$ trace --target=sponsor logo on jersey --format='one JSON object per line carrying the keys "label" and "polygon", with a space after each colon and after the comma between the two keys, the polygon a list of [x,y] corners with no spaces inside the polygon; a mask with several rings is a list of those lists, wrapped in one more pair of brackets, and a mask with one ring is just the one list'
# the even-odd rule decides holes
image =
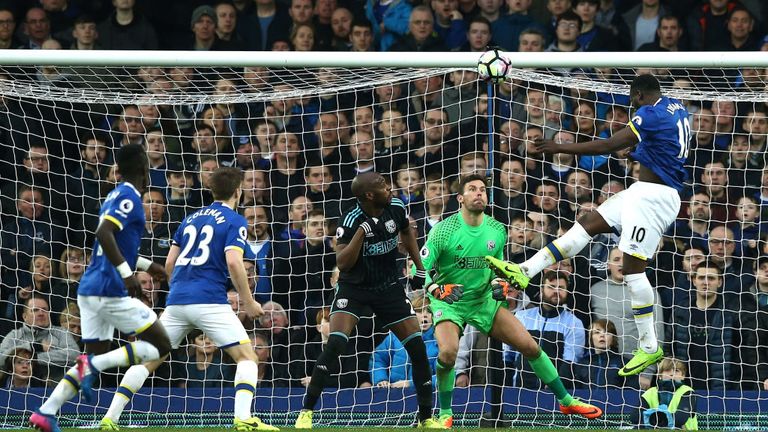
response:
{"label": "sponsor logo on jersey", "polygon": [[457,268],[462,269],[484,269],[488,267],[483,256],[468,257],[458,256],[454,256],[454,261]]}
{"label": "sponsor logo on jersey", "polygon": [[396,223],[392,220],[388,220],[385,224],[385,226],[386,230],[390,233],[395,233],[395,232],[397,228]]}
{"label": "sponsor logo on jersey", "polygon": [[339,309],[343,309],[348,305],[348,301],[349,300],[341,298],[343,299],[337,299],[336,304],[336,305]]}
{"label": "sponsor logo on jersey", "polygon": [[496,244],[494,240],[489,240],[487,243],[487,247],[488,251],[492,251],[496,246]]}
{"label": "sponsor logo on jersey", "polygon": [[388,253],[397,248],[398,241],[397,237],[391,239],[374,243],[372,244],[365,243],[363,253],[364,256],[384,255]]}

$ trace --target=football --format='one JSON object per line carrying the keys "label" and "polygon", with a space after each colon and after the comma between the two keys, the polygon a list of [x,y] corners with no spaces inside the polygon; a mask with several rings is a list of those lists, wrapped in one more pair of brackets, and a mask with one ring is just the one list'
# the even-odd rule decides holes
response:
{"label": "football", "polygon": [[496,84],[503,82],[511,66],[511,62],[501,50],[494,48],[483,53],[480,57],[478,61],[477,69],[481,79],[490,81]]}

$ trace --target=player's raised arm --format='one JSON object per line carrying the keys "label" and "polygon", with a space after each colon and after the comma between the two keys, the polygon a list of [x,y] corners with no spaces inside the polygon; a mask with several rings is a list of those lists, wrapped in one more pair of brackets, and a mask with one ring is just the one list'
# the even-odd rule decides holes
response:
{"label": "player's raised arm", "polygon": [[115,236],[115,231],[120,230],[120,226],[109,218],[103,218],[95,233],[101,249],[107,258],[117,270],[125,285],[129,295],[133,297],[140,298],[142,293],[140,284],[134,275],[133,269],[129,265],[120,251]]}
{"label": "player's raised arm", "polygon": [[599,155],[611,153],[621,149],[633,146],[640,141],[637,136],[629,125],[606,139],[592,141],[580,143],[573,142],[565,143],[558,143],[552,140],[539,139],[534,142],[534,146],[538,152],[549,154],[555,154],[559,153],[579,155]]}

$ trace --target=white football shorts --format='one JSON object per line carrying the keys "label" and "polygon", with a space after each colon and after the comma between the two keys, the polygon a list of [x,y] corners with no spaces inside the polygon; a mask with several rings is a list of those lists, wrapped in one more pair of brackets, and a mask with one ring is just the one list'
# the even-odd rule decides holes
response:
{"label": "white football shorts", "polygon": [[159,319],[168,334],[171,344],[174,349],[178,348],[182,340],[194,329],[200,329],[211,339],[216,346],[222,349],[241,344],[249,344],[250,340],[242,324],[229,304],[192,304],[190,305],[171,305],[166,307]]}
{"label": "white football shorts", "polygon": [[681,203],[679,193],[673,188],[659,184],[647,182],[636,182],[627,189],[612,196],[597,208],[597,211],[604,219],[620,236],[618,248],[623,252],[640,259],[649,260],[654,256],[664,233],[675,220],[679,212]]}
{"label": "white football shorts", "polygon": [[157,319],[157,315],[153,310],[136,298],[127,297],[77,296],[77,302],[80,310],[81,322],[82,342],[108,341],[113,339],[115,328],[127,335],[134,335],[139,334],[151,326]]}

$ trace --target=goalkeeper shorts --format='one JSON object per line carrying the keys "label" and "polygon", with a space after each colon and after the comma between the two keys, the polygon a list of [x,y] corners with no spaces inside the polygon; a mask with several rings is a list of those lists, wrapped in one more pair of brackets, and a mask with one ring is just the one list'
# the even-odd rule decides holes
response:
{"label": "goalkeeper shorts", "polygon": [[433,321],[435,326],[441,322],[448,321],[455,323],[462,331],[467,323],[471,325],[486,335],[490,332],[497,312],[502,307],[506,307],[506,302],[494,300],[492,296],[492,292],[489,290],[479,298],[475,299],[468,299],[462,298],[457,302],[450,305],[442,301],[436,299],[430,296],[430,307],[432,311]]}

